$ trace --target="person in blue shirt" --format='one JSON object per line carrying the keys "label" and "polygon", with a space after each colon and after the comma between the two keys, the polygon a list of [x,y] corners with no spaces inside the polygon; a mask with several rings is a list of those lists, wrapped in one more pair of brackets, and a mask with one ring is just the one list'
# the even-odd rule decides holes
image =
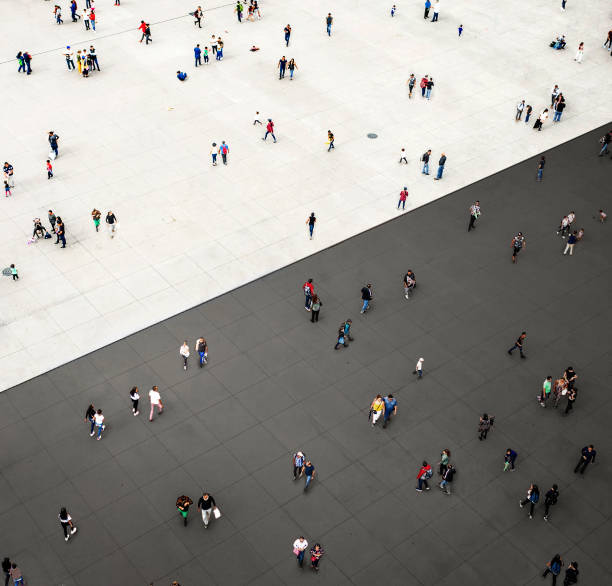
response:
{"label": "person in blue shirt", "polygon": [[424,18],[427,19],[429,18],[429,12],[431,7],[431,3],[430,0],[426,0],[425,3],[425,5]]}
{"label": "person in blue shirt", "polygon": [[187,77],[187,75],[185,72],[181,72],[179,69],[177,72],[177,78],[181,81],[185,81]]}
{"label": "person in blue shirt", "polygon": [[305,493],[309,487],[311,482],[315,475],[315,468],[312,464],[310,460],[307,460],[302,468],[302,473],[305,475],[306,479],[305,485],[303,489]]}
{"label": "person in blue shirt", "polygon": [[515,468],[515,461],[518,455],[513,449],[507,448],[504,458],[504,471],[507,471],[510,467],[513,472]]}
{"label": "person in blue shirt", "polygon": [[198,43],[194,49],[195,65],[196,67],[202,64],[201,59],[201,54],[202,52]]}
{"label": "person in blue shirt", "polygon": [[391,393],[384,398],[385,409],[384,412],[384,419],[383,428],[386,428],[392,415],[395,415],[397,412],[397,402]]}

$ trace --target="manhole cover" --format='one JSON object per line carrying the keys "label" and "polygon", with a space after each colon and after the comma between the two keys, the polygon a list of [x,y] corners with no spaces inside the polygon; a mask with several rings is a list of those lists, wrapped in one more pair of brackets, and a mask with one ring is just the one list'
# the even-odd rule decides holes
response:
{"label": "manhole cover", "polygon": [[369,133],[368,132],[367,137],[371,139],[375,139],[379,136],[375,133]]}

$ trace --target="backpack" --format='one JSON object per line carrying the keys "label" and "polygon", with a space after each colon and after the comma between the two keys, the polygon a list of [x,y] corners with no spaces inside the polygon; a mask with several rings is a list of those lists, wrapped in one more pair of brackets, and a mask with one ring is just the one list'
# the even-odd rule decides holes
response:
{"label": "backpack", "polygon": [[553,575],[557,575],[560,574],[561,570],[561,565],[560,561],[557,560],[551,564],[550,569]]}
{"label": "backpack", "polygon": [[537,504],[539,500],[539,493],[537,492],[532,492],[530,496],[530,501],[535,504]]}
{"label": "backpack", "polygon": [[433,474],[433,473],[432,469],[430,469],[426,471],[424,475],[425,478],[428,479],[432,478]]}

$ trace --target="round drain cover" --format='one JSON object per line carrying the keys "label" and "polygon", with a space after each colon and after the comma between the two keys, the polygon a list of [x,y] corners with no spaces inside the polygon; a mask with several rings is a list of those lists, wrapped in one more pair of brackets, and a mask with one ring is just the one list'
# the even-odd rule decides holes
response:
{"label": "round drain cover", "polygon": [[378,136],[376,133],[369,133],[368,132],[367,137],[371,139],[375,139],[379,137]]}

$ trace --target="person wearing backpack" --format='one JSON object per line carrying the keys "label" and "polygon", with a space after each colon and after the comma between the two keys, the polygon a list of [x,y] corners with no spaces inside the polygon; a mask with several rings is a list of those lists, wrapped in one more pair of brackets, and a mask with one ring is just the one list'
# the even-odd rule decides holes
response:
{"label": "person wearing backpack", "polygon": [[544,502],[545,506],[545,510],[543,520],[548,521],[549,514],[549,510],[550,506],[555,505],[557,502],[559,496],[558,485],[554,483],[551,488],[545,493],[545,500]]}
{"label": "person wearing backpack", "polygon": [[552,585],[555,586],[556,584],[557,578],[560,574],[563,564],[560,554],[556,554],[546,565],[547,566],[542,576],[544,579],[549,573],[552,574]]}
{"label": "person wearing backpack", "polygon": [[227,156],[229,152],[229,148],[225,141],[222,141],[222,143],[218,150],[218,153],[221,154],[223,164],[227,166]]}
{"label": "person wearing backpack", "polygon": [[530,503],[530,509],[529,518],[533,520],[533,515],[535,506],[539,500],[539,489],[537,485],[532,483],[529,488],[525,499],[519,502],[520,507],[522,508],[528,503]]}
{"label": "person wearing backpack", "polygon": [[418,486],[416,488],[416,492],[422,492],[423,486],[425,487],[425,490],[430,490],[427,481],[429,479],[433,476],[433,472],[431,466],[426,462],[428,461],[423,461],[417,477]]}

